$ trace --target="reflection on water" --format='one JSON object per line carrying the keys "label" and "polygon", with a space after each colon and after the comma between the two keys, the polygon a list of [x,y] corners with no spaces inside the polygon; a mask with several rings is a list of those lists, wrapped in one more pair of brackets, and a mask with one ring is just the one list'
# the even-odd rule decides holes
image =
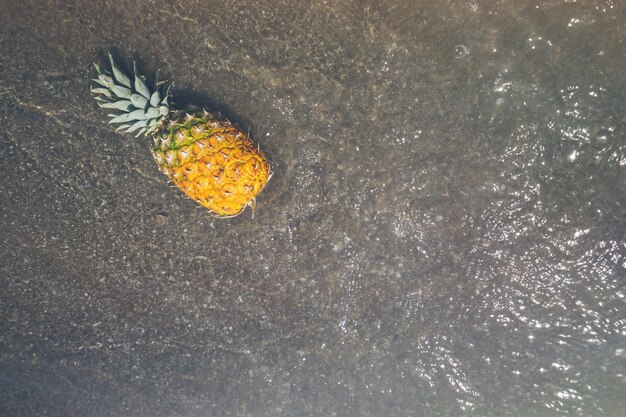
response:
{"label": "reflection on water", "polygon": [[[437,75],[456,87],[447,89],[444,81],[431,87],[401,84],[417,71],[410,55],[399,48],[385,53],[379,72],[397,74],[386,90],[375,92],[374,101],[394,100],[400,118],[378,121],[389,129],[372,127],[377,133],[356,158],[363,164],[358,172],[344,172],[351,190],[345,203],[356,211],[353,226],[381,245],[352,237],[346,244],[340,288],[341,298],[337,323],[344,339],[355,342],[349,349],[373,349],[380,353],[370,365],[380,372],[397,366],[394,379],[372,371],[366,389],[378,389],[377,398],[416,394],[427,415],[445,415],[459,409],[479,415],[586,415],[617,414],[617,393],[625,391],[623,345],[626,336],[624,299],[626,267],[624,232],[624,169],[626,165],[623,74],[605,68],[606,55],[619,53],[603,43],[604,31],[593,23],[617,10],[612,3],[572,10],[555,4],[538,5],[541,13],[525,7],[475,4],[460,14],[483,13],[475,27],[449,42],[450,67]],[[431,14],[444,13],[444,7],[432,6]],[[396,27],[397,31],[407,35],[408,27]],[[373,291],[381,300],[371,300]]]}

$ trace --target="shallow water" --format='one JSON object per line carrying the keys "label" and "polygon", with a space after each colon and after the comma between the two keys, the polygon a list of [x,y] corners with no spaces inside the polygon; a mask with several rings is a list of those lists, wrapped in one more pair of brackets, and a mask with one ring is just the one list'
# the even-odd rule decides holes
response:
{"label": "shallow water", "polygon": [[[622,416],[626,405],[626,125],[625,4],[618,1],[422,1],[206,2],[156,0],[142,5],[5,1],[0,16],[0,119],[2,126],[0,209],[0,415],[255,416]],[[135,58],[146,72],[174,79],[177,101],[209,106],[232,118],[253,135],[272,160],[275,175],[258,200],[254,220],[248,213],[231,220],[215,220],[167,183],[151,159],[147,141],[114,133],[88,94],[89,65],[111,47],[128,63]]]}

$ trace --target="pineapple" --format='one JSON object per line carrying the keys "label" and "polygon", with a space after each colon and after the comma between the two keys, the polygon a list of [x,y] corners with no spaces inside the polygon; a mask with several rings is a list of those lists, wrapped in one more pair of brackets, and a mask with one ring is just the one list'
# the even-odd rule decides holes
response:
{"label": "pineapple", "polygon": [[113,110],[109,123],[120,124],[117,130],[152,136],[153,141],[152,154],[161,171],[189,197],[206,208],[217,217],[237,217],[248,205],[254,209],[255,198],[262,190],[271,176],[269,162],[261,150],[252,141],[249,136],[220,115],[210,113],[205,110],[184,112],[170,108],[169,87],[164,90],[163,82],[158,83],[151,89],[135,67],[133,80],[119,68],[109,53],[111,73],[94,64],[98,76],[93,80],[96,84],[91,90],[100,107]]}

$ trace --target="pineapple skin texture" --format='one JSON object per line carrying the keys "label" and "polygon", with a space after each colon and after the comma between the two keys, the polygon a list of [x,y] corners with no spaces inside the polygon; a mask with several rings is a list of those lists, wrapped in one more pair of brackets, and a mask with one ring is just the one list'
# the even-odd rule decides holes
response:
{"label": "pineapple skin texture", "polygon": [[264,187],[271,176],[269,162],[263,153],[252,141],[249,136],[220,116],[205,112],[190,114],[179,112],[171,113],[165,123],[153,135],[154,142],[153,155],[162,172],[188,196],[206,208],[217,217],[232,217],[241,213],[248,204],[254,207],[255,198]]}

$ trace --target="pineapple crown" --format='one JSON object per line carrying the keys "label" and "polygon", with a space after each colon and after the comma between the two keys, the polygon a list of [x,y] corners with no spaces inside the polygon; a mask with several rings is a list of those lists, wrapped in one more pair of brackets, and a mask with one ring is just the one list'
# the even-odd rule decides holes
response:
{"label": "pineapple crown", "polygon": [[164,92],[162,88],[166,81],[156,82],[153,89],[149,88],[143,76],[137,73],[136,63],[134,66],[134,81],[129,77],[116,65],[110,52],[109,55],[112,73],[102,70],[98,64],[93,63],[99,77],[91,80],[97,84],[90,89],[100,107],[114,110],[117,112],[108,115],[111,119],[109,123],[121,125],[116,130],[124,129],[128,132],[138,131],[137,135],[153,133],[158,129],[170,110],[168,102],[169,96],[169,86]]}

